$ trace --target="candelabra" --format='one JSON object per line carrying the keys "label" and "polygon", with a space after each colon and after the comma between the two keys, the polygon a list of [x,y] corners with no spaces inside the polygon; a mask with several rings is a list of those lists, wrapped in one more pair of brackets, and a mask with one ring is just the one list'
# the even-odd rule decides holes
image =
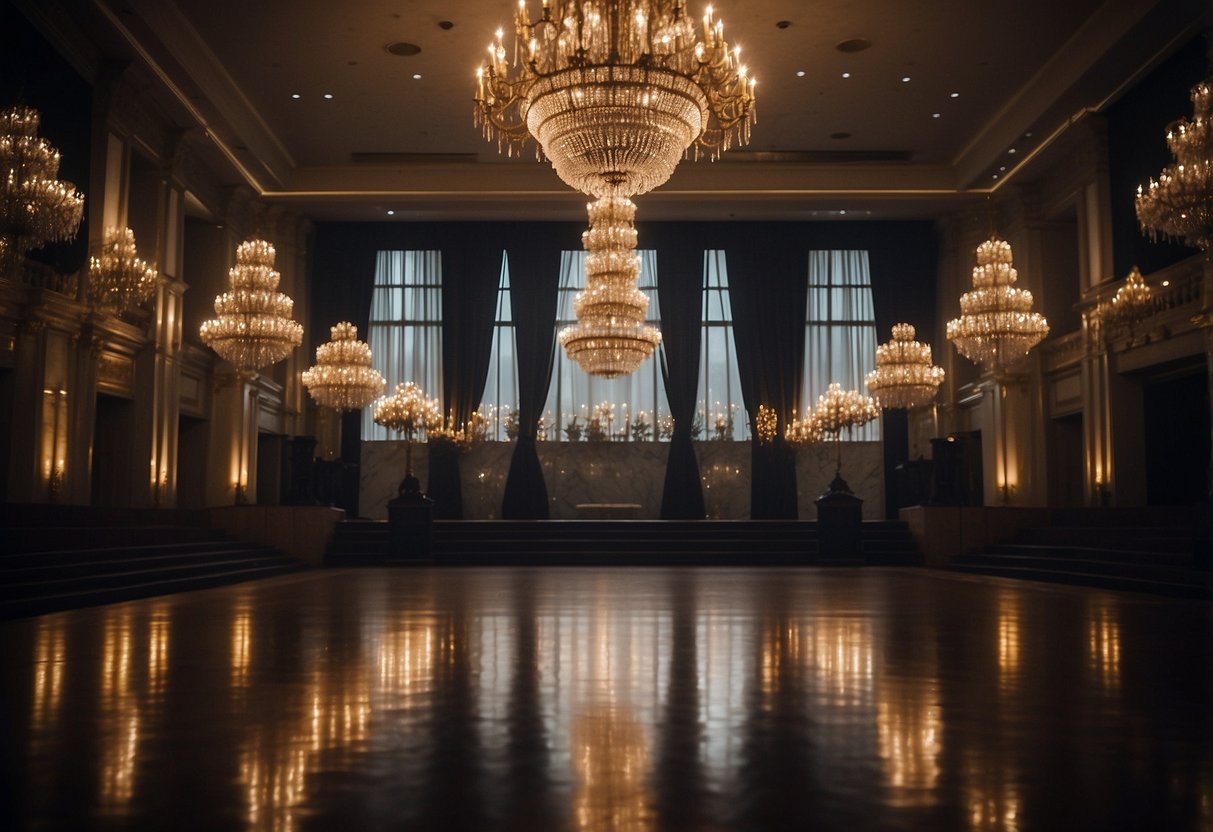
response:
{"label": "candelabra", "polygon": [[1193,120],[1179,119],[1167,128],[1166,141],[1175,162],[1163,168],[1157,181],[1150,179],[1147,189],[1138,187],[1135,203],[1136,212],[1143,232],[1154,238],[1161,237],[1179,239],[1206,252],[1213,246],[1213,79],[1208,79],[1192,87],[1190,95],[1193,106]]}
{"label": "candelabra", "polygon": [[82,219],[84,198],[71,183],[57,179],[60,162],[60,153],[45,140],[37,136],[40,116],[37,110],[22,105],[0,111],[0,276],[16,276],[19,264],[27,252],[50,242],[66,241],[74,237]]}
{"label": "candelabra", "polygon": [[154,295],[159,279],[158,270],[138,257],[134,233],[130,228],[106,228],[99,254],[90,257],[88,275],[88,294],[90,302],[97,307],[111,310],[119,316],[129,309],[147,303]]}
{"label": "candelabra", "polygon": [[943,368],[931,364],[931,345],[914,340],[915,328],[906,322],[892,326],[892,340],[876,347],[876,368],[866,376],[867,390],[878,400],[880,407],[892,409],[912,409],[933,399],[945,376]]}
{"label": "candelabra", "polygon": [[259,369],[284,359],[302,340],[302,326],[291,319],[293,300],[286,295],[276,291],[281,275],[273,267],[276,255],[273,246],[262,240],[252,240],[241,243],[237,250],[237,264],[229,270],[229,291],[216,297],[214,305],[217,317],[202,323],[200,331],[201,339],[224,359],[235,365],[242,374],[251,375]]}
{"label": "candelabra", "polygon": [[385,385],[384,377],[372,367],[372,355],[368,344],[357,339],[358,328],[349,322],[341,322],[331,328],[331,341],[316,347],[316,364],[302,373],[302,382],[318,405],[331,408],[339,412],[360,409],[369,404],[383,393]]}
{"label": "candelabra", "polygon": [[[590,374],[610,377],[633,372],[660,342],[658,330],[642,324],[645,305],[636,300],[634,208],[627,198],[653,190],[668,180],[682,157],[693,147],[696,158],[702,153],[713,159],[734,143],[746,144],[755,114],[755,83],[739,60],[740,48],[730,48],[710,7],[704,17],[704,38],[701,42],[681,0],[544,0],[540,18],[530,19],[525,0],[521,0],[515,18],[515,61],[511,67],[500,29],[477,76],[475,117],[486,137],[511,156],[532,139],[566,185],[600,200],[590,205],[591,228],[584,239],[588,251],[585,313],[560,339],[568,352]],[[619,314],[605,313],[608,302]]]}
{"label": "candelabra", "polygon": [[803,421],[793,418],[785,432],[785,439],[795,444],[833,440],[836,446],[836,474],[829,487],[832,492],[850,492],[850,488],[841,476],[841,437],[843,430],[850,431],[879,417],[879,406],[875,400],[862,394],[857,390],[843,390],[839,383],[831,382],[825,393],[819,396],[816,405]]}
{"label": "candelabra", "polygon": [[393,394],[379,399],[375,404],[373,415],[374,422],[400,434],[406,442],[406,476],[401,488],[402,492],[420,490],[411,485],[417,481],[413,475],[411,461],[412,441],[420,436],[440,429],[444,423],[438,399],[427,399],[422,389],[413,382],[398,384]]}
{"label": "candelabra", "polygon": [[961,354],[973,362],[981,364],[998,378],[1003,377],[1009,369],[1022,360],[1049,332],[1048,323],[1042,315],[1031,310],[1033,299],[1031,292],[1013,286],[1017,279],[1017,272],[1012,266],[1012,252],[1009,244],[993,235],[976,249],[977,264],[972,273],[973,289],[960,297],[961,316],[948,322],[946,326],[947,337]]}

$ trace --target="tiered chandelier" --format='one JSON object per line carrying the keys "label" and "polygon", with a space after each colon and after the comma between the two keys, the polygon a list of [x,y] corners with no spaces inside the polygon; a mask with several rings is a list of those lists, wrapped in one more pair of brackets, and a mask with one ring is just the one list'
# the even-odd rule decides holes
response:
{"label": "tiered chandelier", "polygon": [[[511,67],[500,29],[477,76],[476,117],[487,138],[511,156],[532,138],[565,184],[597,199],[613,201],[599,215],[622,212],[619,200],[645,193],[666,182],[687,152],[715,158],[734,143],[746,144],[754,117],[754,82],[723,36],[723,26],[708,7],[701,42],[682,0],[544,0],[540,19],[530,19],[525,0],[521,0],[515,18],[515,61]],[[612,376],[633,372],[658,344],[652,328],[634,324],[633,304],[624,316],[604,317],[601,305],[586,301],[583,333],[562,343],[590,374]],[[634,290],[636,270],[621,267],[611,279],[619,296],[626,273]],[[587,275],[587,295],[602,294],[605,278]],[[626,248],[611,248],[615,261],[630,258],[635,242]],[[587,247],[592,257],[606,248],[589,249],[596,217],[593,202]],[[626,230],[634,237],[629,210]]]}
{"label": "tiered chandelier", "polygon": [[1152,291],[1137,266],[1133,266],[1125,281],[1110,301],[1099,310],[1102,319],[1112,325],[1125,324],[1132,328],[1134,324],[1149,315],[1152,298]]}
{"label": "tiered chandelier", "polygon": [[891,409],[910,409],[926,403],[933,399],[945,376],[943,368],[932,365],[931,345],[915,340],[915,328],[906,322],[892,326],[892,340],[876,347],[876,368],[867,375],[865,382],[869,393],[877,399],[881,407]]}
{"label": "tiered chandelier", "polygon": [[386,384],[383,376],[372,367],[372,355],[368,344],[359,340],[357,327],[348,322],[341,322],[330,328],[331,340],[316,348],[316,364],[302,373],[302,381],[317,404],[340,412],[364,408],[383,393]]}
{"label": "tiered chandelier", "polygon": [[1138,188],[1135,207],[1142,230],[1153,237],[1175,238],[1208,252],[1213,246],[1213,79],[1207,79],[1193,87],[1190,94],[1194,113],[1191,121],[1181,119],[1168,126],[1166,141],[1176,163],[1164,167],[1157,181],[1151,179],[1147,189]]}
{"label": "tiered chandelier", "polygon": [[947,337],[962,355],[1000,377],[1027,355],[1049,332],[1048,323],[1042,315],[1031,310],[1033,299],[1031,292],[1013,286],[1017,279],[1017,272],[1012,266],[1012,252],[1010,244],[992,235],[990,239],[980,244],[976,251],[977,264],[972,273],[973,289],[960,297],[961,316],[948,322],[946,328]]}
{"label": "tiered chandelier", "polygon": [[276,254],[273,246],[264,240],[251,240],[240,244],[237,249],[237,264],[229,270],[229,291],[217,296],[214,305],[217,317],[202,323],[200,331],[201,339],[224,359],[235,365],[241,373],[248,374],[286,358],[302,341],[302,326],[291,318],[294,300],[277,290],[281,275],[273,268]]}
{"label": "tiered chandelier", "polygon": [[18,106],[0,112],[0,275],[14,275],[19,262],[27,252],[50,242],[66,241],[74,237],[82,220],[84,198],[70,182],[57,180],[61,155],[46,140],[36,136],[41,116],[34,108]]}
{"label": "tiered chandelier", "polygon": [[574,310],[579,323],[564,328],[559,335],[559,341],[569,355],[589,374],[609,378],[633,373],[661,341],[661,331],[644,323],[649,299],[637,286],[640,263],[635,251],[637,233],[634,226],[635,205],[626,197],[603,197],[588,206],[590,227],[582,236],[586,252],[586,288],[574,297]]}
{"label": "tiered chandelier", "polygon": [[90,257],[88,276],[88,297],[94,306],[112,310],[119,315],[134,307],[148,302],[154,295],[159,279],[158,270],[138,257],[134,233],[130,228],[111,228],[105,230],[99,255]]}
{"label": "tiered chandelier", "polygon": [[415,382],[399,383],[393,394],[379,399],[375,404],[373,415],[374,422],[400,434],[407,441],[419,438],[420,434],[436,430],[442,426],[443,419],[438,399],[427,399],[423,391]]}

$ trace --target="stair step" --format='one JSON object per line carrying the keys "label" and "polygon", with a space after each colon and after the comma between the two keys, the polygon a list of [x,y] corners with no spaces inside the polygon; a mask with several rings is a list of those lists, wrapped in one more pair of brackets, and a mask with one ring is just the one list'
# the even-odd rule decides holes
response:
{"label": "stair step", "polygon": [[959,572],[989,576],[1088,586],[1107,589],[1138,592],[1196,599],[1213,599],[1213,590],[1208,583],[1203,584],[1181,583],[1129,578],[1118,576],[1059,570],[1047,570],[1001,565],[993,566],[978,564],[954,563],[949,568]]}

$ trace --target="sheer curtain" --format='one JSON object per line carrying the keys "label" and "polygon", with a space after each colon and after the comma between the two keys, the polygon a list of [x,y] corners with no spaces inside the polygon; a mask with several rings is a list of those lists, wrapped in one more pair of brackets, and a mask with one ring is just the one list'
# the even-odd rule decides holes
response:
{"label": "sheer curtain", "polygon": [[[812,408],[831,382],[839,382],[844,389],[855,389],[865,394],[864,378],[875,366],[876,334],[868,251],[864,250],[815,250],[809,252],[805,353],[805,380],[800,408],[801,415]],[[843,436],[843,440],[880,440],[880,420],[875,420]]]}
{"label": "sheer curtain", "polygon": [[[384,375],[389,395],[398,383],[412,381],[420,386],[427,397],[442,400],[442,265],[440,251],[380,251],[377,256],[368,338],[373,356],[373,365]],[[362,410],[362,435],[364,440],[380,440],[397,438],[373,421],[373,406]]]}
{"label": "sheer curtain", "polygon": [[696,439],[725,439],[742,441],[749,438],[748,422],[742,397],[733,324],[732,306],[729,297],[727,264],[724,250],[708,250],[703,253],[702,342],[696,421],[701,430]]}
{"label": "sheer curtain", "polygon": [[487,438],[502,441],[506,439],[505,424],[509,413],[518,408],[518,376],[515,329],[513,319],[508,256],[503,256],[498,288],[492,351],[482,404],[491,418]]}
{"label": "sheer curtain", "polygon": [[[661,377],[657,351],[642,363],[635,373],[611,379],[590,376],[559,347],[553,377],[543,414],[546,439],[565,439],[565,430],[575,417],[583,430],[595,407],[604,402],[613,405],[611,431],[616,438],[623,438],[625,405],[629,421],[634,421],[642,411],[652,429],[650,438],[656,437],[658,420],[669,415],[669,407]],[[576,323],[573,305],[574,296],[584,287],[585,251],[566,251],[562,253],[557,312],[557,329]],[[661,326],[657,288],[656,251],[641,249],[638,253],[641,265],[638,286],[649,298],[647,321],[652,325]]]}

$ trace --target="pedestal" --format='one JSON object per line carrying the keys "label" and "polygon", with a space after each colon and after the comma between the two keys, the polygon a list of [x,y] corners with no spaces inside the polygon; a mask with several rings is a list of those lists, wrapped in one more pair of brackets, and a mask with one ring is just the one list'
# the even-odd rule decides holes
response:
{"label": "pedestal", "polygon": [[836,475],[828,491],[815,501],[818,515],[818,535],[819,555],[822,560],[862,562],[862,508],[863,500],[854,495],[840,475]]}
{"label": "pedestal", "polygon": [[402,481],[397,497],[388,502],[390,552],[387,557],[387,562],[430,560],[432,556],[433,501],[420,492],[419,481],[410,474]]}

